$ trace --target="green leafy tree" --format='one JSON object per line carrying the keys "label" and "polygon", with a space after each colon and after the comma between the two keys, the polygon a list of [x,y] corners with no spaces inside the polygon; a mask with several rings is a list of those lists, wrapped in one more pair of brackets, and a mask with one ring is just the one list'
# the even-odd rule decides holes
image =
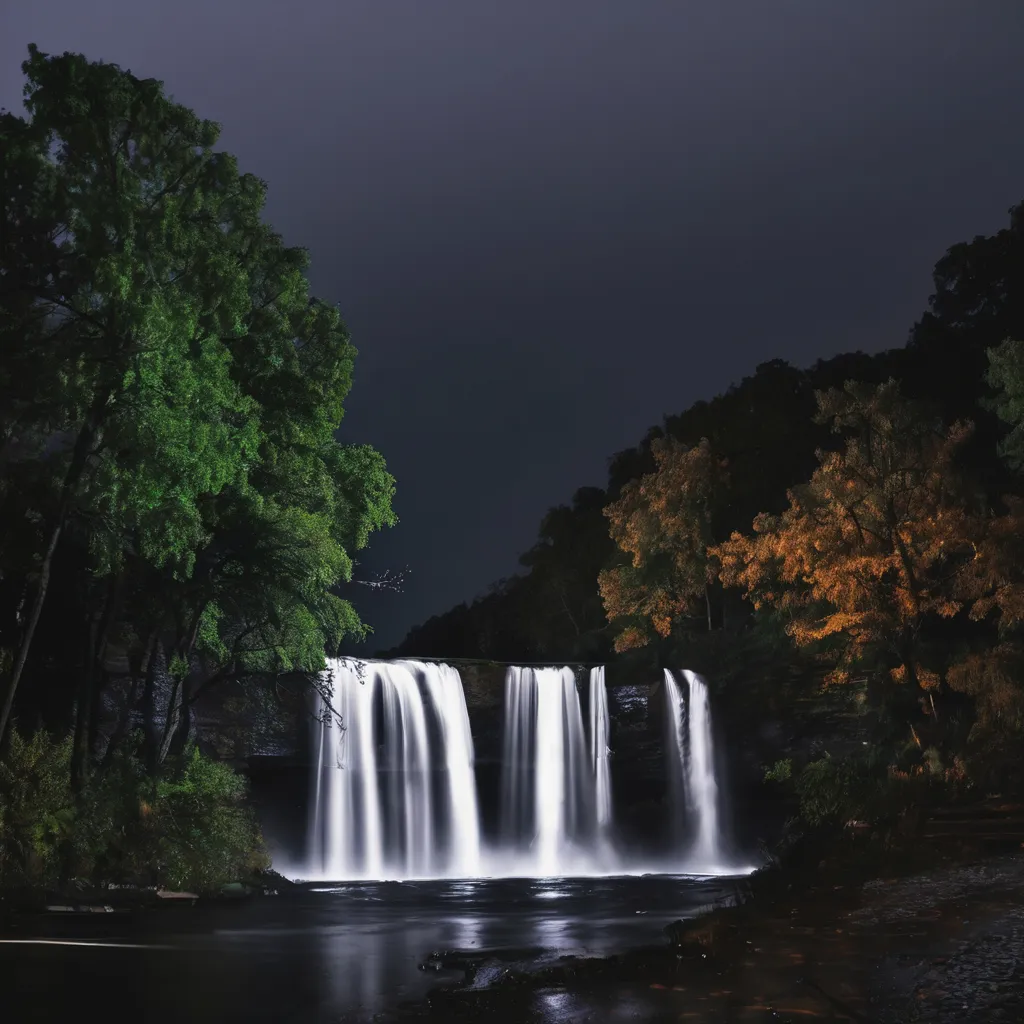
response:
{"label": "green leafy tree", "polygon": [[16,158],[5,164],[4,225],[15,227],[14,244],[5,245],[0,346],[0,389],[20,396],[2,421],[4,454],[33,470],[45,497],[34,510],[41,542],[31,581],[32,601],[9,669],[0,732],[5,729],[46,597],[54,557],[70,525],[88,547],[94,575],[109,579],[93,621],[75,745],[79,760],[88,749],[88,710],[96,705],[97,670],[113,636],[125,642],[130,662],[141,668],[159,650],[176,685],[167,722],[179,717],[197,653],[247,665],[317,668],[341,636],[365,629],[349,603],[334,592],[352,575],[352,552],[365,545],[370,532],[395,522],[391,506],[394,483],[374,449],[336,441],[355,354],[336,310],[308,295],[306,252],[288,246],[261,220],[266,186],[215,147],[220,128],[165,97],[160,83],[72,54],[51,58],[32,47],[25,66],[28,122],[5,114],[2,131]]}

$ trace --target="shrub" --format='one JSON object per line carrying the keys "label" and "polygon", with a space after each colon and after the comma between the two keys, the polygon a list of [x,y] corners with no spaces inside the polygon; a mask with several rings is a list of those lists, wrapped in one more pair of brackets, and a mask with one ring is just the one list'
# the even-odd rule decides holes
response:
{"label": "shrub", "polygon": [[52,884],[59,874],[61,849],[72,832],[76,817],[70,788],[71,736],[57,742],[41,729],[26,739],[13,727],[9,733],[6,755],[0,761],[0,884],[7,886],[26,884]]}
{"label": "shrub", "polygon": [[148,818],[148,831],[155,840],[155,862],[162,878],[170,885],[205,890],[270,866],[255,817],[244,801],[247,790],[246,781],[228,766],[204,756],[194,748],[171,776],[158,781],[155,804]]}
{"label": "shrub", "polygon": [[72,739],[55,740],[40,730],[27,741],[12,729],[7,755],[0,761],[0,885],[55,884],[64,866],[80,877],[99,883],[157,884],[208,892],[270,865],[255,816],[246,803],[247,782],[227,765],[208,758],[195,748],[168,764],[158,778],[149,777],[135,748],[124,750],[92,775],[76,801],[69,785]]}
{"label": "shrub", "polygon": [[811,827],[852,819],[862,812],[866,795],[866,782],[862,766],[852,761],[834,759],[827,755],[825,757],[808,763],[795,779],[795,788],[800,804],[800,815]]}

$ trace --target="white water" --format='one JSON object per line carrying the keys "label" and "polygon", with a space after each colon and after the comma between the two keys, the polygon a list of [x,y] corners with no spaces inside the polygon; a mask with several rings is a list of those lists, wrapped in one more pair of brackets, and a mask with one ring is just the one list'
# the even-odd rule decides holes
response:
{"label": "white water", "polygon": [[571,669],[509,667],[506,676],[505,720],[502,792],[504,797],[502,827],[505,849],[500,852],[514,864],[517,872],[547,875],[563,873],[571,864],[579,862],[593,803],[590,771],[586,759],[583,723],[574,674]]}
{"label": "white water", "polygon": [[[333,714],[318,696],[317,715],[326,720],[315,724],[320,755],[315,771],[315,800],[312,813],[310,843],[312,864],[324,877],[378,877],[383,869],[383,844],[372,708],[376,685],[376,676],[368,673],[362,682],[354,668],[341,662],[333,664]],[[358,828],[349,827],[357,821]]]}
{"label": "white water", "polygon": [[601,834],[612,825],[612,797],[609,755],[609,730],[610,724],[604,666],[591,668],[589,692],[589,730],[591,766],[595,779],[595,810],[597,828]]}
{"label": "white water", "polygon": [[329,706],[319,697],[316,710],[327,722],[314,725],[313,749],[318,762],[312,781],[308,859],[298,873],[303,877],[336,881],[368,879],[467,878],[507,876],[597,876],[665,871],[698,874],[744,873],[752,869],[727,866],[722,856],[708,689],[700,677],[685,671],[686,695],[673,673],[664,673],[668,718],[666,757],[675,822],[679,827],[671,858],[624,856],[613,813],[609,702],[604,667],[590,669],[586,729],[572,669],[511,667],[506,671],[497,834],[489,844],[482,838],[471,728],[460,674],[448,665],[409,661],[365,662],[343,659],[331,662],[334,692]]}
{"label": "white water", "polygon": [[[479,869],[479,830],[473,767],[473,748],[460,678],[450,667],[407,662],[356,662],[342,659],[331,663],[334,711],[326,724],[315,723],[319,762],[314,774],[310,837],[311,865],[315,876],[334,879],[435,877],[452,873],[476,874]],[[431,748],[431,730],[440,740],[440,765]],[[326,710],[322,696],[316,703],[321,717]],[[434,785],[437,772],[444,775],[441,786]]]}
{"label": "white water", "polygon": [[687,684],[687,695],[685,700],[680,686],[672,672],[665,669],[664,682],[670,735],[666,750],[670,766],[670,789],[675,799],[675,820],[688,840],[687,861],[695,871],[717,869],[724,861],[720,840],[719,821],[719,796],[715,773],[713,738],[707,685],[699,675],[688,670],[681,673]]}

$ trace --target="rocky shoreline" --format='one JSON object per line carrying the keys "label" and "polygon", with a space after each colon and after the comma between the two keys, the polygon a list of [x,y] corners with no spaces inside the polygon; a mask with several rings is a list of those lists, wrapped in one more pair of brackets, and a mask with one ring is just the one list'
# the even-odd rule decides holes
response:
{"label": "rocky shoreline", "polygon": [[424,970],[462,971],[463,980],[436,988],[424,1003],[405,1007],[395,1020],[558,1022],[718,1020],[764,1024],[813,1019],[894,1024],[1024,1020],[1024,850],[1005,842],[952,849],[940,843],[915,852],[913,859],[928,866],[896,876],[849,879],[850,863],[822,864],[798,881],[792,870],[775,872],[746,903],[670,927],[666,944],[606,958],[537,959],[533,951],[496,953],[448,951],[435,953],[424,962]]}

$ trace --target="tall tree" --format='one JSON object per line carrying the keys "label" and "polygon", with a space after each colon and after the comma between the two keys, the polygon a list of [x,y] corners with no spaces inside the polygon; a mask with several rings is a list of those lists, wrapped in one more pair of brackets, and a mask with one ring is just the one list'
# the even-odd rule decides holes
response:
{"label": "tall tree", "polygon": [[957,455],[970,435],[970,424],[960,423],[945,431],[919,407],[901,397],[897,383],[892,380],[876,388],[854,382],[818,395],[818,420],[849,436],[844,451],[818,453],[820,465],[808,483],[790,491],[789,506],[780,516],[758,515],[752,537],[736,533],[712,552],[720,560],[723,583],[743,588],[756,607],[773,606],[788,615],[787,630],[798,645],[832,644],[838,661],[830,680],[844,682],[855,665],[879,656],[886,661],[894,681],[907,683],[915,689],[937,686],[940,666],[926,664],[922,633],[929,620],[953,617],[968,605],[958,590],[958,580],[975,555],[980,526],[957,468]]}
{"label": "tall tree", "polygon": [[[42,533],[30,610],[22,625],[0,715],[2,737],[47,594],[52,564],[70,523],[87,541],[95,574],[110,581],[96,610],[79,719],[95,704],[95,670],[119,617],[131,619],[137,646],[163,648],[175,679],[184,679],[198,642],[217,650],[218,624],[234,636],[254,623],[230,621],[218,600],[241,563],[263,580],[260,634],[285,662],[315,664],[329,638],[362,627],[349,604],[330,592],[351,575],[351,552],[365,543],[369,531],[394,522],[390,504],[393,482],[373,449],[336,442],[355,353],[335,309],[309,297],[305,251],[289,247],[261,220],[266,186],[252,175],[240,174],[233,156],[214,150],[220,128],[167,98],[159,83],[71,53],[51,58],[32,47],[25,65],[28,122],[6,115],[2,128],[16,158],[5,165],[4,226],[15,230],[15,245],[4,245],[0,326],[0,390],[20,393],[19,403],[3,419],[5,455],[56,484],[35,512]],[[124,602],[142,586],[161,596],[130,606]],[[81,757],[89,722],[80,720],[78,752]],[[291,574],[281,567],[289,550]],[[272,584],[269,566],[282,571]]]}
{"label": "tall tree", "polygon": [[598,581],[608,617],[621,627],[614,644],[617,652],[646,645],[655,636],[668,637],[679,620],[704,615],[709,631],[712,623],[709,587],[714,577],[707,556],[714,539],[714,519],[722,506],[728,476],[725,461],[715,454],[706,438],[692,448],[668,438],[655,440],[650,444],[657,469],[624,487],[620,498],[605,509],[613,541],[630,557],[629,563],[602,571]]}

